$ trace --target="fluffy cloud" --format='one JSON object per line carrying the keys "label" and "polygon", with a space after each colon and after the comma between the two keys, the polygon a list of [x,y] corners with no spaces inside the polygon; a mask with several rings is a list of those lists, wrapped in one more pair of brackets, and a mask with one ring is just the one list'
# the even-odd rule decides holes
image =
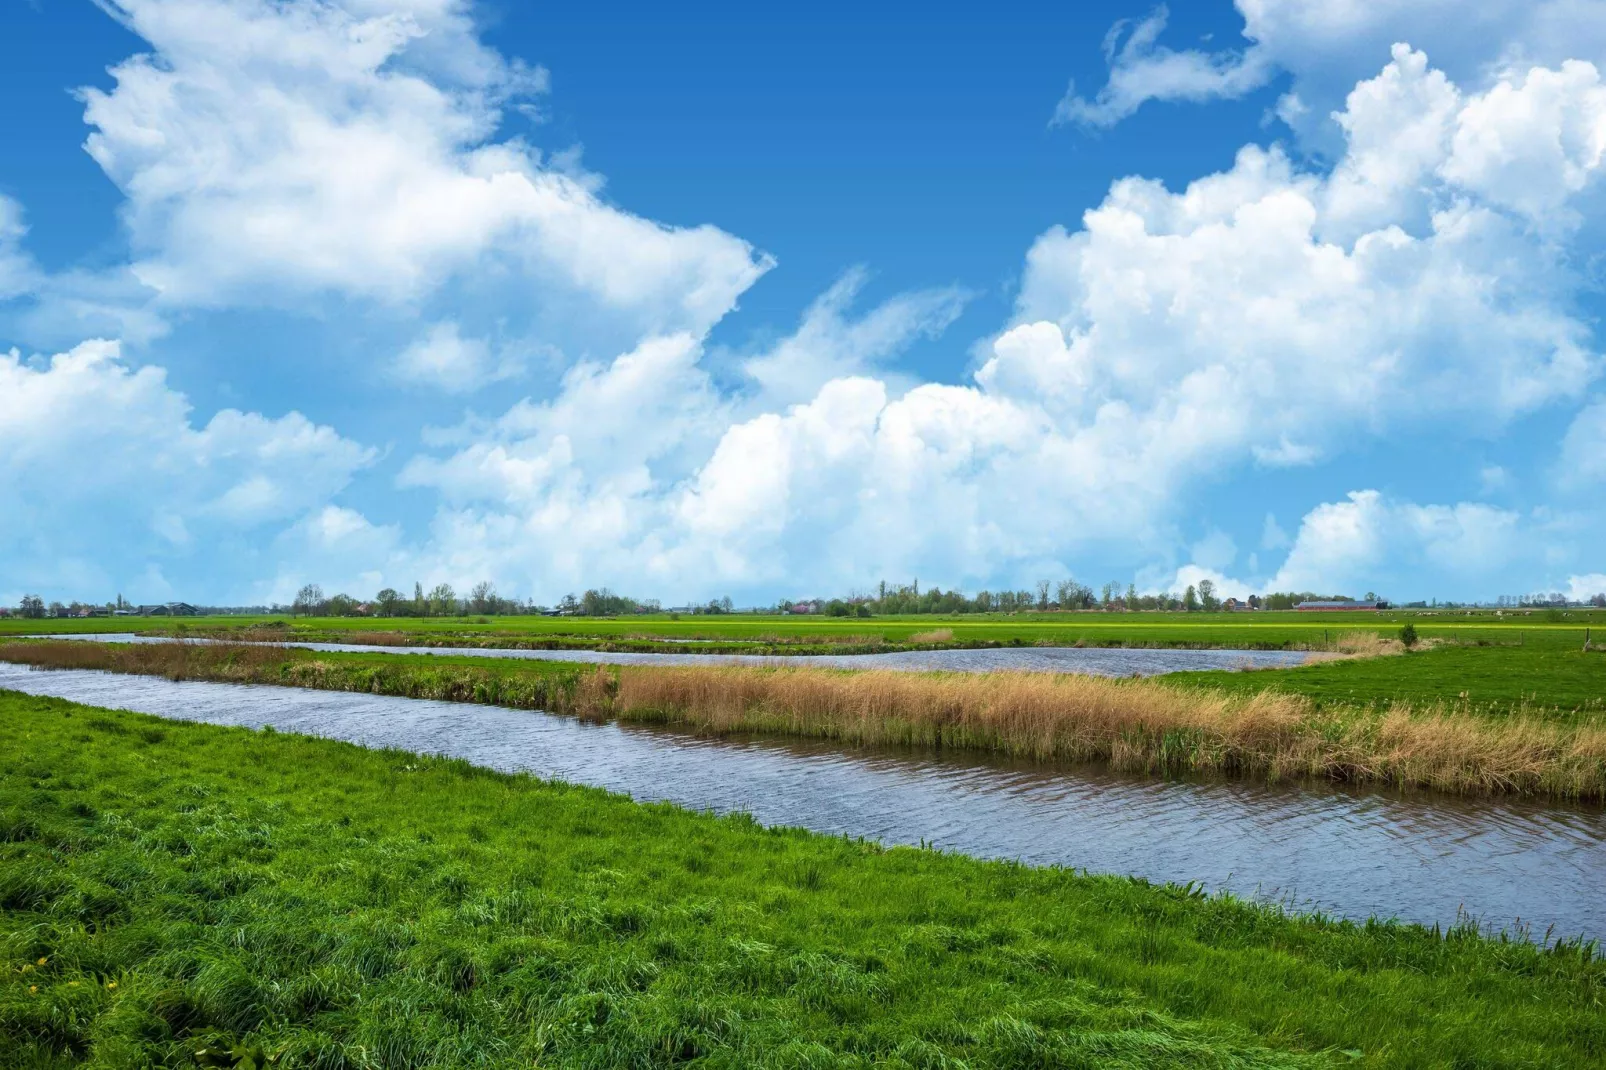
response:
{"label": "fluffy cloud", "polygon": [[114,9],[154,50],[112,67],[113,90],[83,89],[90,134],[86,148],[127,197],[124,215],[136,254],[134,272],[170,305],[246,304],[326,292],[397,302],[411,300],[469,272],[479,284],[562,303],[561,294],[576,294],[647,329],[701,331],[725,314],[769,264],[745,243],[712,227],[672,228],[626,213],[600,200],[594,179],[551,164],[519,139],[493,140],[506,105],[524,103],[544,87],[544,74],[511,64],[478,42],[463,4],[446,0],[280,4],[257,0],[122,0]]}
{"label": "fluffy cloud", "polygon": [[0,195],[0,301],[25,293],[35,284],[35,268],[21,247],[26,233],[21,206],[10,198]]}
{"label": "fluffy cloud", "polygon": [[[1176,592],[1210,578],[1223,595],[1244,595],[1268,591],[1310,591],[1357,596],[1366,591],[1380,591],[1397,599],[1425,598],[1451,590],[1464,590],[1515,566],[1529,575],[1543,575],[1557,549],[1554,526],[1538,515],[1528,516],[1478,503],[1422,504],[1396,499],[1375,490],[1352,491],[1343,501],[1321,503],[1306,514],[1280,568],[1270,575],[1230,575],[1230,561],[1196,558],[1162,583],[1149,586]],[[1598,526],[1598,516],[1575,517],[1559,527]],[[1576,591],[1598,577],[1573,576],[1570,584]]]}
{"label": "fluffy cloud", "polygon": [[[1309,464],[1342,432],[1452,415],[1498,421],[1580,393],[1600,370],[1587,325],[1574,315],[1564,247],[1569,196],[1587,190],[1601,172],[1600,151],[1581,133],[1560,150],[1571,166],[1558,176],[1553,142],[1501,142],[1502,115],[1525,108],[1490,101],[1522,99],[1551,116],[1554,129],[1604,131],[1596,72],[1587,63],[1514,75],[1483,94],[1465,97],[1419,54],[1401,46],[1380,76],[1356,86],[1340,119],[1352,146],[1328,177],[1301,172],[1279,151],[1245,148],[1231,171],[1198,180],[1176,195],[1149,179],[1122,179],[1076,234],[1058,228],[1041,237],[1030,252],[1017,315],[1023,324],[1002,338],[979,378],[987,386],[1040,396],[1076,415],[1113,402],[1166,420],[1178,459],[1249,448],[1263,464]],[[1190,396],[1206,407],[1237,414],[1231,421],[1173,418]],[[1516,175],[1528,176],[1524,197],[1512,197]]]}
{"label": "fluffy cloud", "polygon": [[1599,400],[1582,410],[1573,421],[1563,440],[1557,473],[1558,481],[1566,488],[1598,487],[1606,483],[1606,400]]}
{"label": "fluffy cloud", "polygon": [[521,364],[510,356],[493,354],[490,344],[482,338],[463,337],[456,322],[447,321],[434,325],[400,354],[396,366],[396,374],[407,382],[453,394],[470,393],[491,382],[516,376],[522,369]]}
{"label": "fluffy cloud", "polygon": [[1606,60],[1606,4],[1596,0],[1487,0],[1473,12],[1453,0],[1381,0],[1333,3],[1310,0],[1234,0],[1244,22],[1245,48],[1215,52],[1170,49],[1157,42],[1167,20],[1164,6],[1136,24],[1118,23],[1105,43],[1110,80],[1091,101],[1078,95],[1073,84],[1055,110],[1055,119],[1105,127],[1127,117],[1148,101],[1194,101],[1237,98],[1264,86],[1282,71],[1294,75],[1294,85],[1276,112],[1302,133],[1317,133],[1335,104],[1398,41],[1408,41],[1428,51],[1458,81],[1480,80],[1491,68],[1560,64],[1564,59]]}
{"label": "fluffy cloud", "polygon": [[1593,573],[1581,575],[1573,575],[1568,578],[1567,598],[1573,601],[1586,601],[1606,593],[1606,573]]}
{"label": "fluffy cloud", "polygon": [[904,350],[917,336],[937,337],[960,315],[967,296],[962,290],[951,288],[901,294],[880,305],[859,320],[849,319],[849,312],[868,275],[861,268],[849,272],[809,306],[797,331],[766,352],[743,361],[742,370],[758,387],[757,403],[779,407],[807,400],[831,379],[883,371],[877,366]]}
{"label": "fluffy cloud", "polygon": [[1349,493],[1346,501],[1321,505],[1305,516],[1286,561],[1269,583],[1270,589],[1304,591],[1331,587],[1336,592],[1381,586],[1380,580],[1404,581],[1409,575],[1418,577],[1410,593],[1421,593],[1423,580],[1429,577],[1471,579],[1484,575],[1526,552],[1518,514],[1481,504],[1429,505],[1390,501],[1374,489]]}
{"label": "fluffy cloud", "polygon": [[199,428],[191,423],[189,402],[167,385],[163,370],[153,367],[133,369],[121,360],[118,344],[95,340],[41,362],[26,361],[15,351],[0,355],[0,512],[10,519],[0,530],[0,588],[9,592],[26,585],[78,587],[86,594],[146,569],[180,568],[191,555],[214,555],[231,540],[261,528],[287,522],[327,501],[375,458],[373,452],[294,412],[277,419],[225,409]]}
{"label": "fluffy cloud", "polygon": [[1070,123],[1106,128],[1129,116],[1148,100],[1201,101],[1219,98],[1234,99],[1263,86],[1276,70],[1266,50],[1254,47],[1237,53],[1207,53],[1196,50],[1175,51],[1156,42],[1168,22],[1168,9],[1163,4],[1147,17],[1135,22],[1119,20],[1106,35],[1103,52],[1109,69],[1109,79],[1092,101],[1079,96],[1073,80],[1050,120],[1054,125]]}

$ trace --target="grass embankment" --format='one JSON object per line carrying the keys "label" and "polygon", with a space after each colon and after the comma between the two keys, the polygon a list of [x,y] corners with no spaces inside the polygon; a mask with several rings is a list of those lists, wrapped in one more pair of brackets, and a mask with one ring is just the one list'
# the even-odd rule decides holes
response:
{"label": "grass embankment", "polygon": [[1003,1067],[1598,1066],[1606,1054],[1606,962],[1576,944],[1550,948],[1399,925],[1334,923],[1178,889],[771,829],[416,755],[272,733],[185,723],[0,692],[0,1067],[181,1067],[275,1055],[278,1067],[654,1067],[693,1062],[710,1067]]}
{"label": "grass embankment", "polygon": [[[318,654],[272,647],[180,644],[120,645],[38,641],[0,645],[0,659],[55,668],[86,668],[228,682],[261,683],[493,704],[604,719],[680,725],[715,734],[761,732],[829,739],[855,745],[881,744],[972,749],[1052,761],[1108,763],[1123,772],[1208,773],[1274,778],[1319,778],[1465,792],[1520,792],[1580,798],[1606,797],[1606,717],[1597,708],[1555,718],[1543,708],[1484,716],[1464,704],[1336,704],[1272,688],[1243,692],[1179,683],[1031,673],[923,674],[882,671],[656,666],[603,667],[424,656]],[[1427,653],[1379,660],[1405,665],[1437,656]]]}

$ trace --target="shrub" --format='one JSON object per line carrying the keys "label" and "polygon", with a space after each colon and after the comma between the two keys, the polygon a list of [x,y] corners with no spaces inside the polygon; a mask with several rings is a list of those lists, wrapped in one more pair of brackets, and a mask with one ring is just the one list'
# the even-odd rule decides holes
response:
{"label": "shrub", "polygon": [[1400,630],[1399,637],[1404,646],[1411,648],[1415,646],[1418,641],[1418,635],[1413,623],[1406,623]]}

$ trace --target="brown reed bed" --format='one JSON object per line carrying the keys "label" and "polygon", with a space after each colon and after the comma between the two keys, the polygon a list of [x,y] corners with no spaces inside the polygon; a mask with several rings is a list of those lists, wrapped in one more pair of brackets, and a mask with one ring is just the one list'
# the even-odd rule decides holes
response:
{"label": "brown reed bed", "polygon": [[1272,690],[1240,695],[1147,680],[1020,672],[926,674],[783,667],[624,666],[595,668],[511,665],[461,666],[427,659],[314,657],[276,647],[181,643],[124,645],[72,642],[0,643],[0,659],[50,668],[93,669],[241,683],[263,683],[504,705],[602,719],[679,725],[710,734],[765,733],[821,738],[849,745],[889,745],[980,750],[1052,762],[1104,762],[1123,772],[1204,773],[1282,779],[1327,779],[1472,793],[1518,793],[1581,798],[1606,798],[1606,719],[1595,717],[1562,725],[1519,710],[1499,718],[1482,716],[1463,705],[1319,706],[1308,698]]}
{"label": "brown reed bed", "polygon": [[1142,680],[1037,673],[915,674],[885,671],[835,672],[823,670],[628,666],[620,670],[609,713],[619,719],[678,723],[715,733],[755,731],[820,737],[855,744],[891,744],[978,749],[1050,761],[1099,761],[1132,772],[1200,772],[1280,778],[1319,778],[1468,792],[1512,792],[1600,798],[1606,790],[1606,723],[1559,725],[1519,713],[1496,721],[1440,704],[1426,709],[1394,705],[1381,711],[1354,707],[1320,708],[1308,698],[1272,691],[1239,696]]}

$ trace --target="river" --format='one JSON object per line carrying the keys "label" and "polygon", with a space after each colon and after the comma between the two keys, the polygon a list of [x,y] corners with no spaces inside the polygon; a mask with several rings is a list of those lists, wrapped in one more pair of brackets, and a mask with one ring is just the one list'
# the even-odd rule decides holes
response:
{"label": "river", "polygon": [[[290,641],[266,644],[330,652],[450,655],[597,664],[742,665],[782,665],[853,669],[985,672],[1007,670],[1070,673],[1106,676],[1147,676],[1184,671],[1264,669],[1297,666],[1324,655],[1298,651],[1142,648],[1024,647],[900,651],[874,654],[785,656],[739,654],[649,653],[574,649],[548,650],[466,647],[400,646]],[[30,635],[22,638],[118,643],[163,643],[175,641],[171,636],[138,636],[132,633],[86,633],[80,634]],[[208,643],[225,641],[186,638],[185,642]]]}

